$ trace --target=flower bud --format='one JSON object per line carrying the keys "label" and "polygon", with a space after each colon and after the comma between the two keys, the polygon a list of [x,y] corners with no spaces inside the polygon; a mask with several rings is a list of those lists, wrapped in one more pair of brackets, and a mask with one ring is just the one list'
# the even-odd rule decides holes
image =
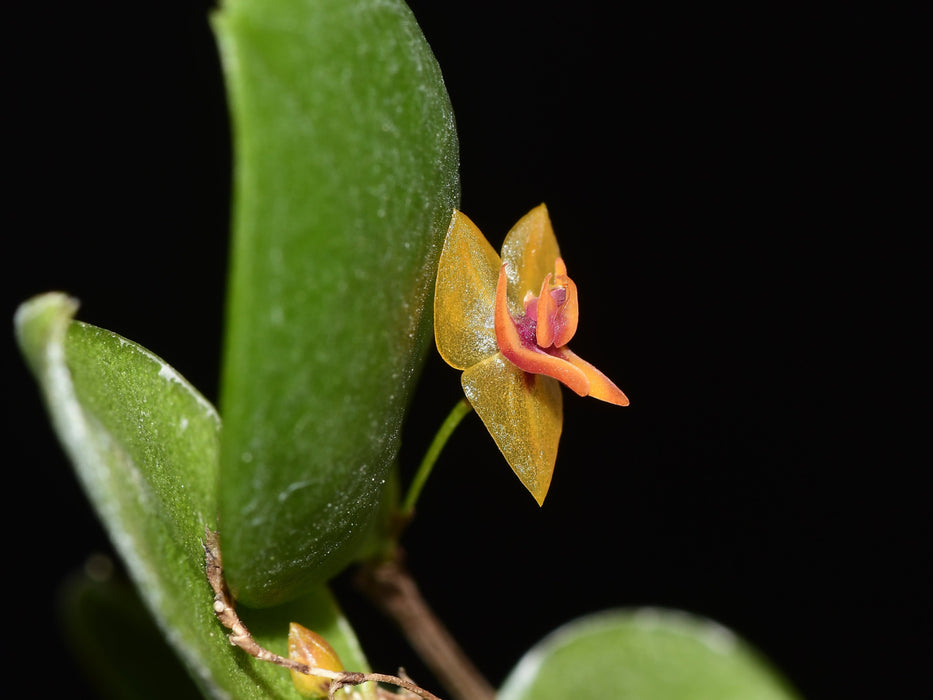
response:
{"label": "flower bud", "polygon": [[[299,624],[292,622],[289,626],[288,642],[289,658],[294,661],[318,668],[337,672],[345,670],[343,665],[335,651],[323,637]],[[291,675],[294,686],[303,697],[314,698],[324,698],[328,697],[330,685],[330,679],[323,677],[304,674],[291,670]]]}

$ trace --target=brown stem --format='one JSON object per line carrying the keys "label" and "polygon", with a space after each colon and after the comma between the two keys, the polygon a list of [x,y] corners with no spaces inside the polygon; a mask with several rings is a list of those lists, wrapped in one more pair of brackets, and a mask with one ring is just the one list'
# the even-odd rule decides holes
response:
{"label": "brown stem", "polygon": [[394,559],[367,565],[361,568],[357,580],[357,585],[374,603],[398,625],[411,645],[455,700],[494,700],[495,691],[467,657],[461,648],[429,607],[413,578],[400,562]]}

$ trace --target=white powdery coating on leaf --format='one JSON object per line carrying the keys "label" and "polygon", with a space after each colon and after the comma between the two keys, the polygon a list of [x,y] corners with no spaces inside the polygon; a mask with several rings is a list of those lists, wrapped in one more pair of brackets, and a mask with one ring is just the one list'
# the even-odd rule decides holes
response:
{"label": "white powdery coating on leaf", "polygon": [[634,614],[633,618],[643,629],[663,629],[671,632],[675,627],[692,637],[697,639],[712,651],[721,654],[730,654],[736,650],[737,638],[732,631],[712,620],[684,612],[673,610],[663,610],[649,607],[638,609]]}
{"label": "white powdery coating on leaf", "polygon": [[216,410],[212,404],[173,368],[155,355],[144,348],[140,346],[136,346],[140,352],[148,357],[153,361],[160,365],[158,376],[168,381],[178,384],[187,390],[196,400],[203,410],[214,418],[219,420]]}

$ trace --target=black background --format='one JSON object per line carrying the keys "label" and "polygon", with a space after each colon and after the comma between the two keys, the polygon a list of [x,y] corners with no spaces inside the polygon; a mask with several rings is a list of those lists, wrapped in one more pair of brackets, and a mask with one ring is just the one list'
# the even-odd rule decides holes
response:
{"label": "black background", "polygon": [[[928,264],[930,166],[923,98],[930,86],[928,43],[919,16],[854,9],[621,9],[608,13],[595,2],[411,2],[444,73],[459,125],[463,208],[497,247],[511,224],[538,202],[547,202],[566,260],[581,293],[581,328],[571,345],[621,385],[633,402],[626,410],[565,394],[565,430],[551,492],[540,510],[517,482],[474,416],[458,430],[424,493],[419,516],[406,537],[410,564],[436,609],[495,684],[542,635],[577,615],[614,606],[663,605],[709,616],[731,627],[769,656],[807,698],[915,697],[929,654],[929,504],[922,477],[931,465],[919,435],[930,417],[920,366],[929,312],[920,295]],[[212,400],[216,398],[229,210],[230,147],[222,82],[205,3],[89,3],[43,7],[10,17],[6,47],[8,188],[3,265],[5,313],[33,294],[61,288],[82,300],[81,318],[134,339],[166,359]],[[54,659],[58,687],[80,697],[86,686],[62,655],[53,617],[55,586],[92,552],[110,548],[55,440],[10,333],[4,342],[7,470],[4,664],[42,676],[50,672],[30,657]],[[430,355],[402,447],[406,465],[416,461],[444,411],[460,396],[458,373]],[[428,676],[403,642],[341,579],[337,589],[375,667]]]}

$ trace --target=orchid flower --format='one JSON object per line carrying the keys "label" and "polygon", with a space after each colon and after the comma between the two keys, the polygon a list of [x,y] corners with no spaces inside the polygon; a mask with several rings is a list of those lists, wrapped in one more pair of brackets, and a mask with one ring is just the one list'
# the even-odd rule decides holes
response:
{"label": "orchid flower", "polygon": [[434,307],[436,345],[444,361],[463,372],[461,382],[468,401],[480,417],[514,472],[540,505],[546,496],[552,477],[562,425],[561,382],[578,394],[623,406],[630,402],[620,389],[602,373],[566,347],[578,327],[578,293],[562,259],[546,208],[542,203],[519,220],[505,238],[500,259],[473,221],[455,209],[440,257]]}

